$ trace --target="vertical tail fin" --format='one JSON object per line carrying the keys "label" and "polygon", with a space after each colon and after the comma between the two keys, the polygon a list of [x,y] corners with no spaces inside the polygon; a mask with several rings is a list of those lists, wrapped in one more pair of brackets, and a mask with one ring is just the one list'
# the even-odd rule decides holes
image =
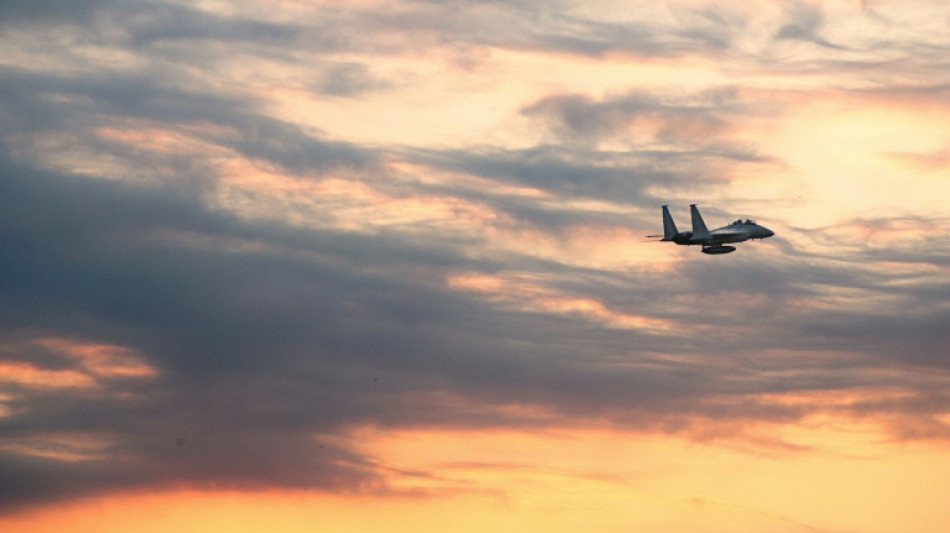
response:
{"label": "vertical tail fin", "polygon": [[693,239],[710,239],[710,234],[695,204],[691,204],[690,208],[692,223]]}
{"label": "vertical tail fin", "polygon": [[667,205],[663,205],[662,208],[663,222],[664,232],[663,241],[671,241],[678,233],[677,229],[670,213]]}

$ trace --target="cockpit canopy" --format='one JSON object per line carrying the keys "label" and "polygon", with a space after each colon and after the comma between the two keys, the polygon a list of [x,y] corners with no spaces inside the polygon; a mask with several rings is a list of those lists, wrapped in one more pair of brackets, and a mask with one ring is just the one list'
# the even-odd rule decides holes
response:
{"label": "cockpit canopy", "polygon": [[746,219],[744,222],[740,219],[735,220],[732,225],[757,225],[755,221],[750,219]]}

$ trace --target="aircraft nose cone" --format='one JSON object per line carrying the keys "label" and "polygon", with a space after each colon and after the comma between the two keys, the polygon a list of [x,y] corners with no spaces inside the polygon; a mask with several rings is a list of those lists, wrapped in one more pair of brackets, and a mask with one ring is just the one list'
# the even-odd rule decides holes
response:
{"label": "aircraft nose cone", "polygon": [[770,237],[774,236],[774,232],[772,230],[766,229],[765,230],[765,237]]}

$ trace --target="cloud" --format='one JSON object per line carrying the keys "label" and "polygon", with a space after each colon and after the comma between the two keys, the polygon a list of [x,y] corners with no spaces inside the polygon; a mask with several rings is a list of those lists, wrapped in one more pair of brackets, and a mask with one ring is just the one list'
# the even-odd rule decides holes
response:
{"label": "cloud", "polygon": [[[789,422],[822,407],[753,399],[757,394],[845,389],[870,382],[861,372],[873,363],[865,358],[844,367],[823,364],[801,371],[801,360],[770,359],[767,371],[753,354],[782,338],[801,351],[829,346],[861,350],[851,343],[883,324],[861,324],[850,312],[824,326],[793,302],[821,291],[799,281],[805,274],[827,283],[850,279],[835,268],[823,274],[807,267],[757,263],[684,265],[673,274],[612,274],[512,256],[479,263],[440,243],[425,244],[395,235],[363,236],[298,229],[245,220],[207,209],[201,199],[175,191],[34,170],[6,162],[4,192],[3,323],[25,340],[33,332],[121,346],[139,353],[158,375],[145,380],[99,381],[99,390],[14,388],[0,431],[23,451],[7,453],[4,471],[35,480],[7,500],[8,506],[64,496],[123,487],[179,485],[243,487],[274,486],[353,490],[385,490],[385,477],[373,460],[321,439],[355,425],[472,427],[530,426],[602,417],[627,428],[711,436],[738,430],[731,422]],[[683,329],[677,332],[637,328],[615,329],[583,315],[551,309],[501,310],[486,298],[447,289],[442,279],[453,272],[500,272],[527,267],[542,284],[578,298],[592,298],[613,311],[676,319]],[[83,459],[75,463],[39,455],[35,439],[50,433],[96,435],[107,442],[101,453],[121,460]],[[533,405],[550,415],[526,417],[506,411],[512,405]],[[45,365],[62,364],[15,349],[16,360]],[[735,321],[748,303],[744,320],[749,338],[736,338]],[[910,331],[898,320],[891,331]],[[742,299],[722,306],[732,294]]]}
{"label": "cloud", "polygon": [[355,96],[369,92],[387,88],[389,84],[384,80],[374,77],[365,65],[354,63],[340,63],[332,66],[323,73],[320,81],[316,85],[315,89],[323,93],[338,96]]}
{"label": "cloud", "polygon": [[125,27],[133,46],[158,45],[168,41],[179,42],[186,41],[251,42],[258,46],[272,44],[287,45],[295,43],[302,29],[287,23],[273,23],[253,20],[238,16],[221,16],[199,9],[164,3],[152,3],[135,10],[134,15],[124,19],[128,23]]}
{"label": "cloud", "polygon": [[[185,486],[247,488],[277,487],[386,492],[389,467],[348,441],[354,428],[551,428],[602,424],[629,432],[660,432],[704,440],[761,437],[760,428],[794,423],[826,412],[886,422],[898,438],[944,438],[944,399],[927,372],[943,373],[947,250],[918,226],[890,218],[804,230],[772,201],[749,195],[784,228],[772,243],[749,245],[724,261],[638,242],[641,228],[659,226],[658,206],[671,194],[700,196],[743,184],[738,168],[771,169],[783,162],[762,144],[742,143],[742,126],[763,116],[764,91],[717,83],[665,93],[629,80],[596,97],[573,88],[514,90],[511,122],[527,120],[543,140],[462,139],[420,146],[359,142],[334,127],[276,110],[273,86],[305,91],[310,103],[330,100],[363,112],[352,119],[372,122],[372,112],[426,101],[429,79],[407,88],[393,82],[404,66],[392,58],[417,49],[450,58],[460,44],[551,56],[567,53],[601,60],[614,52],[665,59],[722,54],[748,45],[739,35],[756,22],[741,11],[698,9],[656,25],[627,13],[625,21],[555,3],[415,3],[375,10],[316,8],[305,16],[217,13],[170,3],[89,2],[83,5],[96,16],[67,18],[50,3],[4,3],[9,20],[75,30],[95,44],[90,48],[18,40],[6,24],[1,48],[58,68],[8,61],[0,70],[0,113],[4,151],[0,156],[0,363],[10,376],[0,382],[0,475],[7,480],[0,502],[6,508],[129,488]],[[829,16],[804,6],[781,20],[777,34],[786,40],[833,39]],[[460,86],[481,87],[480,69],[498,68],[489,56]],[[853,237],[866,231],[901,243],[880,246]],[[705,211],[712,221],[734,208],[724,202]],[[593,256],[596,246],[616,249],[608,262]],[[757,75],[769,78],[771,64],[751,61]],[[870,390],[881,400],[836,398]]]}
{"label": "cloud", "polygon": [[[35,491],[19,491],[6,502],[72,493],[71,487],[89,491],[149,483],[219,483],[238,486],[274,483],[287,486],[338,487],[365,481],[359,459],[342,453],[327,446],[317,454],[316,434],[370,417],[363,396],[387,351],[375,343],[400,338],[397,328],[375,341],[367,334],[378,319],[383,329],[395,329],[400,321],[422,320],[434,313],[433,302],[414,304],[405,290],[348,269],[369,260],[351,238],[336,243],[333,255],[353,254],[351,265],[342,269],[277,253],[243,253],[218,246],[200,247],[189,243],[189,235],[207,235],[210,241],[284,239],[292,247],[293,235],[266,237],[230,218],[205,211],[193,198],[75,176],[66,177],[5,165],[4,212],[5,242],[2,316],[7,331],[27,331],[119,345],[138,351],[160,374],[152,381],[101,381],[102,391],[14,389],[13,414],[1,421],[5,439],[29,439],[52,432],[100,435],[110,442],[106,452],[130,461],[85,460],[73,468],[67,462],[53,477],[43,474],[62,461],[8,455],[4,472],[32,471]],[[321,244],[297,242],[312,254],[328,253]],[[20,361],[49,360],[13,350]],[[257,464],[262,470],[250,473],[240,465]],[[390,265],[401,250],[385,245],[391,251]],[[364,387],[347,400],[354,383]],[[380,253],[379,246],[368,246],[370,256]],[[184,438],[185,450],[175,444]]]}
{"label": "cloud", "polygon": [[[265,162],[294,173],[317,176],[335,168],[369,168],[374,165],[372,152],[346,143],[321,139],[295,125],[258,113],[257,103],[231,93],[180,89],[174,86],[187,76],[176,69],[170,72],[109,73],[103,76],[64,76],[53,74],[39,74],[19,69],[6,68],[0,90],[9,97],[3,109],[14,127],[6,137],[15,143],[41,144],[44,137],[57,130],[90,133],[97,127],[127,128],[130,120],[144,120],[159,128],[168,128],[194,140],[233,150],[250,159]],[[108,152],[128,160],[144,157],[141,151],[128,152],[122,144],[94,135],[77,141],[92,153]],[[196,172],[194,155],[182,150],[177,153],[162,153],[162,160],[179,160],[169,164],[178,170],[183,165]],[[201,179],[211,178],[211,174],[205,170]]]}
{"label": "cloud", "polygon": [[64,5],[54,1],[44,0],[31,1],[27,0],[11,0],[0,5],[0,20],[11,22],[47,22],[60,23],[74,21],[81,23],[91,23],[92,16],[98,9],[112,4],[112,0],[81,0]]}
{"label": "cloud", "polygon": [[[425,163],[435,168],[464,172],[502,182],[526,185],[568,196],[603,198],[625,198],[632,201],[639,199],[645,188],[654,183],[674,181],[683,177],[673,172],[664,170],[664,154],[647,153],[617,154],[600,153],[606,161],[614,160],[616,164],[591,164],[589,156],[598,152],[553,146],[538,146],[527,149],[513,151],[491,150],[474,150],[413,155],[413,160]],[[654,167],[651,162],[659,163]]]}
{"label": "cloud", "polygon": [[779,40],[785,39],[806,41],[830,49],[843,49],[844,47],[835,44],[819,36],[819,32],[824,22],[824,14],[819,6],[802,3],[792,4],[789,17],[790,21],[779,28],[775,36]]}
{"label": "cloud", "polygon": [[716,146],[716,139],[728,138],[732,123],[744,114],[747,119],[754,111],[740,104],[740,93],[735,87],[722,87],[679,96],[661,95],[640,92],[610,97],[597,101],[582,95],[572,94],[547,97],[522,111],[529,117],[537,117],[549,122],[553,130],[564,138],[593,140],[625,136],[633,139],[632,144],[653,145],[670,145],[687,150],[702,147],[712,150],[719,148],[719,153],[709,154],[743,159],[762,160],[761,156],[744,154],[734,147],[730,153]]}
{"label": "cloud", "polygon": [[[638,425],[685,410],[701,416],[749,416],[748,408],[695,403],[706,394],[724,392],[723,371],[701,365],[688,373],[666,366],[619,371],[598,363],[600,349],[620,350],[633,339],[644,349],[661,349],[662,340],[649,332],[610,332],[591,324],[535,313],[500,312],[470,296],[449,291],[437,280],[446,272],[479,265],[458,255],[399,240],[323,234],[250,223],[207,210],[198,198],[167,190],[28,169],[6,161],[4,168],[4,305],[0,312],[7,330],[29,340],[29,332],[121,346],[138,353],[158,374],[145,380],[97,380],[98,389],[12,389],[11,414],[0,423],[4,436],[31,451],[9,455],[5,470],[35,474],[34,490],[17,492],[22,501],[70,494],[69,487],[83,487],[84,492],[136,485],[207,484],[235,487],[265,485],[323,488],[383,485],[370,459],[319,447],[319,436],[357,424],[436,424],[468,426],[540,423],[504,414],[504,405],[535,404],[574,418],[618,413]],[[93,457],[54,468],[63,459],[38,457],[31,441],[48,433],[94,435],[107,441],[101,453],[126,459],[108,462]],[[459,400],[430,406],[428,398],[444,394]],[[429,281],[415,280],[412,271],[433,271]],[[750,412],[773,412],[767,405]],[[27,352],[16,359],[33,361]]]}

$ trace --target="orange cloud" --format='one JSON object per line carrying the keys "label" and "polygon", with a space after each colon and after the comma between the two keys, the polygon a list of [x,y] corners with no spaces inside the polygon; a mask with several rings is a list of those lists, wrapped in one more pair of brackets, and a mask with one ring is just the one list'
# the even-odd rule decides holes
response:
{"label": "orange cloud", "polygon": [[31,341],[33,344],[68,357],[78,362],[87,373],[97,378],[126,377],[148,378],[157,376],[157,371],[145,362],[134,350],[121,346],[93,343],[61,338],[39,338]]}
{"label": "orange cloud", "polygon": [[504,277],[477,274],[451,276],[447,282],[450,288],[474,291],[481,293],[488,298],[499,303],[505,307],[525,311],[560,314],[572,314],[616,328],[647,329],[655,333],[673,329],[678,325],[674,321],[656,318],[645,315],[636,315],[610,310],[605,304],[590,297],[573,295],[546,285],[529,274],[522,275],[510,274]]}
{"label": "orange cloud", "polygon": [[50,387],[54,388],[69,387],[89,388],[95,386],[95,380],[87,374],[76,370],[49,370],[38,368],[31,364],[27,363],[1,362],[0,367],[0,382],[14,383],[30,387]]}

